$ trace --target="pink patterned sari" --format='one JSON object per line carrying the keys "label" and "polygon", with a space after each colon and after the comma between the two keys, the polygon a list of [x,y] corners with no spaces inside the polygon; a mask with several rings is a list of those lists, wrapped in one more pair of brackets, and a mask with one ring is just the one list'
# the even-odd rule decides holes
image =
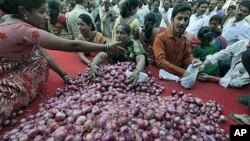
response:
{"label": "pink patterned sari", "polygon": [[10,117],[13,112],[23,107],[28,105],[44,87],[47,80],[48,72],[48,65],[46,60],[40,53],[40,49],[35,47],[38,43],[42,36],[40,30],[32,27],[32,26],[22,22],[18,22],[12,24],[0,25],[0,128],[3,121],[9,117]]}

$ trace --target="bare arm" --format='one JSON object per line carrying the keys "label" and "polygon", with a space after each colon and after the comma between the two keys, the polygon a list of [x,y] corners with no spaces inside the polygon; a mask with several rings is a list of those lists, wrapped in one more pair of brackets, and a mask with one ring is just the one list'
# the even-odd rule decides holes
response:
{"label": "bare arm", "polygon": [[40,45],[44,48],[53,50],[57,50],[71,52],[95,52],[102,51],[104,46],[104,45],[95,44],[88,42],[85,41],[69,40],[55,36],[55,35],[48,33],[47,32],[47,37],[41,39],[40,41]]}
{"label": "bare arm", "polygon": [[100,52],[100,53],[96,55],[92,62],[89,64],[90,70],[90,78],[92,77],[96,77],[96,75],[101,75],[101,69],[97,66],[100,64],[106,61],[107,61],[108,57],[108,54],[104,52]]}
{"label": "bare arm", "polygon": [[51,57],[45,49],[41,49],[41,54],[45,57],[48,62],[50,68],[55,72],[63,79],[64,79],[64,78],[67,74],[55,61],[52,57],[52,55]]}
{"label": "bare arm", "polygon": [[208,81],[213,82],[219,84],[221,78],[216,76],[209,75],[208,77]]}
{"label": "bare arm", "polygon": [[107,61],[108,57],[108,54],[104,52],[99,52],[101,53],[98,53],[95,57],[92,62],[93,63],[97,65],[102,64],[102,63]]}
{"label": "bare arm", "polygon": [[136,70],[139,70],[137,71],[142,72],[144,69],[146,63],[145,59],[146,60],[145,56],[143,55],[140,55],[136,56],[136,63],[137,61]]}
{"label": "bare arm", "polygon": [[[98,52],[105,51],[105,45],[107,48],[107,45],[90,43],[91,42],[82,41],[70,40],[58,37],[45,31],[41,30],[39,30],[43,36],[39,40],[38,42],[40,46],[47,49],[64,51],[71,52],[87,52],[85,53],[92,52]],[[125,50],[117,45],[120,44],[117,42],[115,43],[111,43],[110,46],[109,51],[115,53],[121,54],[121,53],[125,52]]]}
{"label": "bare arm", "polygon": [[86,64],[90,64],[91,62],[85,55],[84,53],[80,53],[78,54],[81,60]]}

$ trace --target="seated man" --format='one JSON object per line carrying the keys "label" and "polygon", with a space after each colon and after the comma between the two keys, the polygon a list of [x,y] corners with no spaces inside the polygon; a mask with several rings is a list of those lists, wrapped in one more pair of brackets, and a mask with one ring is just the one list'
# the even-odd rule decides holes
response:
{"label": "seated man", "polygon": [[229,45],[230,45],[240,40],[250,39],[250,26],[248,22],[246,21],[245,17],[247,17],[250,13],[250,1],[246,1],[239,4],[239,9],[238,7],[237,13],[235,17],[235,20],[226,24],[223,28],[222,35],[227,41]]}
{"label": "seated man", "polygon": [[215,64],[219,61],[229,59],[227,58],[232,57],[232,61],[230,70],[226,73],[226,75],[222,78],[204,74],[200,74],[198,78],[200,80],[205,81],[209,81],[217,83],[225,87],[231,86],[229,87],[242,87],[242,86],[250,83],[249,68],[249,53],[250,43],[249,39],[247,40],[243,40],[239,41],[216,53],[212,55],[208,55],[205,60],[201,66],[201,70],[207,65],[211,64]]}
{"label": "seated man", "polygon": [[198,2],[198,8],[196,13],[191,15],[190,19],[189,24],[186,29],[187,32],[191,32],[193,34],[197,37],[198,32],[201,27],[209,25],[208,24],[209,18],[206,16],[205,12],[206,12],[209,5],[209,2],[205,0],[201,0],[199,1]]}
{"label": "seated man", "polygon": [[168,28],[164,31],[156,36],[153,46],[153,49],[155,57],[155,62],[156,64],[159,68],[169,72],[180,77],[185,77],[189,75],[189,73],[185,70],[185,66],[186,67],[193,62],[197,62],[199,60],[194,59],[190,48],[190,41],[185,32],[187,25],[188,25],[191,14],[191,8],[192,7],[187,4],[183,3],[184,4],[179,4],[174,7],[172,14],[171,23],[171,27]]}

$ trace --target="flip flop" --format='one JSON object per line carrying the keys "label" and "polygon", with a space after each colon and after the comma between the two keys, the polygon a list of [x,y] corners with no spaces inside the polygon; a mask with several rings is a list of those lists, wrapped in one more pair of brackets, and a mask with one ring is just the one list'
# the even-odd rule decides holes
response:
{"label": "flip flop", "polygon": [[246,125],[250,125],[250,116],[245,114],[237,114],[237,117],[235,114],[235,117],[239,119],[239,121],[240,119],[242,123]]}
{"label": "flip flop", "polygon": [[240,125],[244,125],[244,124],[238,117],[234,116],[239,114],[231,113],[230,114],[231,119],[233,119],[236,123]]}

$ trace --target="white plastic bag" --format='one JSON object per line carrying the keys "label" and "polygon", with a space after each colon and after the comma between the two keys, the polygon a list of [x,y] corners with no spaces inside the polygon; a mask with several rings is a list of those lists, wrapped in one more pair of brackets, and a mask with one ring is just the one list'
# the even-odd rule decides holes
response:
{"label": "white plastic bag", "polygon": [[180,78],[179,77],[168,72],[162,69],[160,69],[159,72],[159,78],[165,79],[168,80],[173,80],[178,82]]}
{"label": "white plastic bag", "polygon": [[229,77],[224,77],[220,79],[219,84],[224,87],[227,88],[231,80],[231,78]]}
{"label": "white plastic bag", "polygon": [[188,75],[188,76],[181,79],[180,78],[181,83],[181,87],[182,86],[187,89],[192,88],[196,80],[198,73],[198,69],[197,67],[195,68],[192,67],[192,65],[189,65],[186,71],[190,73],[190,75]]}
{"label": "white plastic bag", "polygon": [[[138,77],[138,81],[136,82],[144,82],[148,80],[148,75],[146,73],[140,72]],[[125,73],[127,77],[130,77],[131,76],[133,72],[131,72],[128,70],[127,69]]]}

